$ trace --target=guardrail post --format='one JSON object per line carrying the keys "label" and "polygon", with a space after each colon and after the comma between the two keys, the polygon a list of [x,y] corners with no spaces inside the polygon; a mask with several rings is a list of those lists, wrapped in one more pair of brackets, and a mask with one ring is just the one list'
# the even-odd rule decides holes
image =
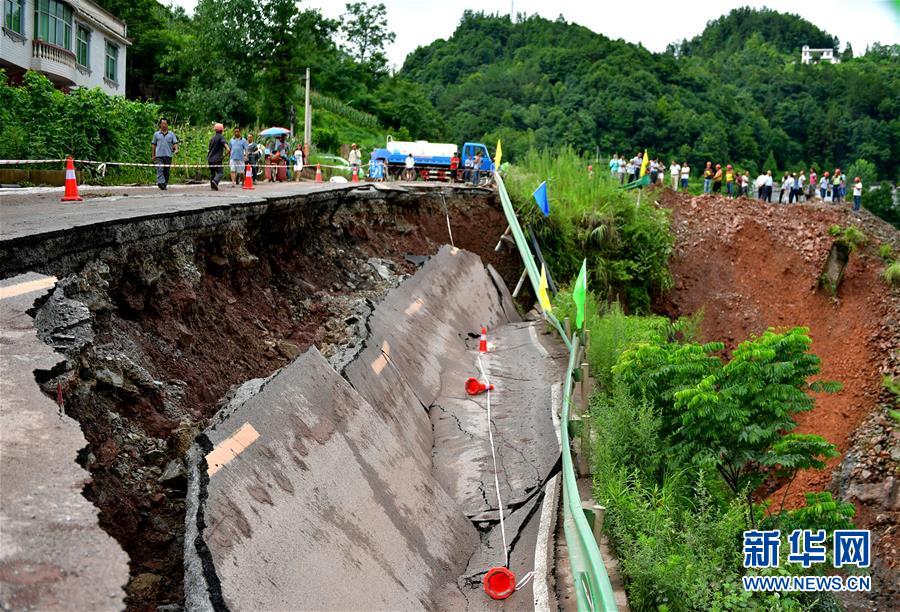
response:
{"label": "guardrail post", "polygon": [[580,383],[581,397],[581,408],[586,411],[588,409],[590,396],[592,391],[592,384],[590,379],[588,362],[585,361],[581,363],[581,379]]}

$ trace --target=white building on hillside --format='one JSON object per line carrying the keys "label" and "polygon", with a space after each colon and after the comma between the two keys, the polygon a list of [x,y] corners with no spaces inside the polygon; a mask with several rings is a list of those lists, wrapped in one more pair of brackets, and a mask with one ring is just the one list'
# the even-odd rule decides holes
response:
{"label": "white building on hillside", "polygon": [[125,23],[89,0],[3,0],[2,31],[0,35],[0,66],[15,83],[28,69],[43,73],[60,88],[98,87],[110,95],[125,95],[125,70],[126,50],[129,42]]}
{"label": "white building on hillside", "polygon": [[835,56],[834,49],[812,49],[807,45],[802,46],[801,59],[801,63],[805,64],[825,62],[836,64],[840,62],[839,58]]}

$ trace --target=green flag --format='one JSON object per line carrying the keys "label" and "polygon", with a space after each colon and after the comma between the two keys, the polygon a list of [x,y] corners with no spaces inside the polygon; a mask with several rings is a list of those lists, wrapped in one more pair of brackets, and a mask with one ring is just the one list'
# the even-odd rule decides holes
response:
{"label": "green flag", "polygon": [[585,307],[587,287],[587,280],[586,259],[585,259],[575,283],[573,291],[573,298],[576,305],[576,328],[581,329],[583,326],[585,318]]}

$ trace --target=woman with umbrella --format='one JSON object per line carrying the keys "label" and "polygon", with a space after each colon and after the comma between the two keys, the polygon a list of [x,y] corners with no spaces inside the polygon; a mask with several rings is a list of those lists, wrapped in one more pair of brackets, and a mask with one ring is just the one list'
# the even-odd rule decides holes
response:
{"label": "woman with umbrella", "polygon": [[285,181],[287,172],[286,163],[286,157],[288,153],[286,142],[286,135],[291,131],[280,127],[272,127],[258,133],[260,137],[275,137],[274,141],[269,147],[269,155],[265,175],[267,180],[271,182],[277,181]]}

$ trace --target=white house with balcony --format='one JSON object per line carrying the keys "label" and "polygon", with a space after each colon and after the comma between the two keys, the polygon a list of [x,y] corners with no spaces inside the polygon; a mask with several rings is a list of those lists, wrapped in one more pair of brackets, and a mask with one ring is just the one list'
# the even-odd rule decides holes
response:
{"label": "white house with balcony", "polygon": [[812,49],[807,45],[803,45],[801,52],[801,64],[807,64],[825,62],[836,64],[840,62],[839,58],[835,56],[834,49]]}
{"label": "white house with balcony", "polygon": [[18,79],[28,70],[40,71],[60,88],[97,87],[111,95],[124,95],[126,77],[125,64],[127,48],[130,44],[125,23],[89,0],[1,0],[3,5],[2,28],[0,35],[0,66],[12,80]]}

